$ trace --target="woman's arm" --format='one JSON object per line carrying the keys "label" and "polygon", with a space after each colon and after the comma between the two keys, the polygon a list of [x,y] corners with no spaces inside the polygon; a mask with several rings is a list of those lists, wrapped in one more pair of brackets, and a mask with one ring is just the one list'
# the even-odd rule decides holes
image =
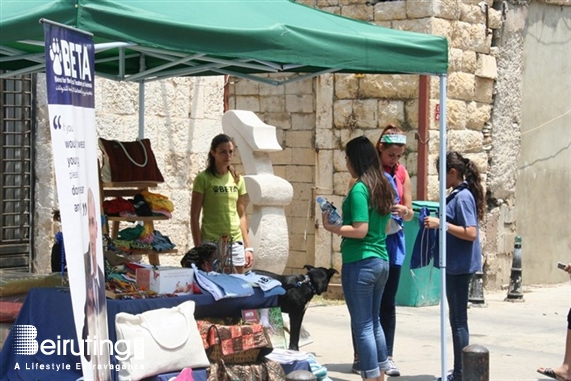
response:
{"label": "woman's arm", "polygon": [[329,223],[328,217],[330,212],[322,213],[322,222],[323,226],[326,230],[344,237],[360,239],[365,237],[368,232],[368,222],[355,222],[351,225],[334,225]]}
{"label": "woman's arm", "polygon": [[[410,177],[407,172],[405,171],[406,176],[403,185],[403,196],[400,204],[393,205],[392,212],[393,215],[397,214],[405,221],[411,221],[414,216],[414,213],[412,209],[411,183]],[[395,181],[399,181],[398,179]]]}
{"label": "woman's arm", "polygon": [[[456,237],[468,241],[475,241],[477,237],[477,230],[476,226],[460,226],[447,223],[447,232]],[[439,228],[440,224],[439,218],[433,217],[426,217],[424,221],[426,228]]]}
{"label": "woman's arm", "polygon": [[414,213],[412,209],[412,202],[411,181],[408,172],[406,172],[406,177],[403,186],[403,197],[402,204],[407,208],[401,215],[404,221],[411,221],[414,216]]}
{"label": "woman's arm", "polygon": [[191,233],[193,241],[195,247],[201,245],[201,239],[200,224],[199,220],[204,198],[203,194],[193,191],[192,194],[191,200],[190,217]]}
{"label": "woman's arm", "polygon": [[253,262],[253,250],[250,244],[248,232],[248,229],[246,213],[246,207],[248,203],[249,199],[248,194],[244,194],[239,197],[237,203],[237,210],[240,220],[240,228],[244,244],[246,249],[245,254],[245,267],[247,268],[252,266]]}

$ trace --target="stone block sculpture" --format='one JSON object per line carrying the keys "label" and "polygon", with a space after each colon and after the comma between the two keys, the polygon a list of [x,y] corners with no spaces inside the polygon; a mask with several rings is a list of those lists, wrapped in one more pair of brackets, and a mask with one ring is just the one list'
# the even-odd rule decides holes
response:
{"label": "stone block sculpture", "polygon": [[252,213],[250,221],[250,242],[254,249],[255,255],[254,268],[265,270],[280,274],[284,272],[287,263],[289,252],[289,245],[288,230],[284,207],[293,201],[293,186],[284,179],[274,175],[269,152],[282,151],[281,147],[277,141],[275,127],[265,124],[254,112],[243,110],[229,110],[222,116],[222,125],[224,133],[232,137],[237,145],[245,172],[244,178],[252,207]]}

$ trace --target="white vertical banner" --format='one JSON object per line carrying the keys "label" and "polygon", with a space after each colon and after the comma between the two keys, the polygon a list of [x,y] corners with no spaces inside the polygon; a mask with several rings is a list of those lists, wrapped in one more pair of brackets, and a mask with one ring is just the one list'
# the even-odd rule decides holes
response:
{"label": "white vertical banner", "polygon": [[74,364],[75,368],[81,367],[85,380],[110,380],[109,355],[113,349],[108,339],[101,215],[97,158],[94,98],[94,48],[92,35],[44,21],[47,91],[51,136],[59,205],[73,309],[73,313],[77,336],[77,348],[80,352],[81,364]]}

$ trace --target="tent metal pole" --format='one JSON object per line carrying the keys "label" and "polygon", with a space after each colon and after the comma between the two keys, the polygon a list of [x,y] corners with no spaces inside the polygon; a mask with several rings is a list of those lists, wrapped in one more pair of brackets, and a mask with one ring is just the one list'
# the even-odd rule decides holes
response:
{"label": "tent metal pole", "polygon": [[119,48],[119,78],[122,80],[124,80],[125,76],[125,52],[123,48]]}
{"label": "tent metal pole", "polygon": [[3,72],[5,73],[0,74],[0,79],[7,78],[15,76],[28,74],[31,73],[35,73],[41,71],[45,69],[45,63],[44,63],[30,67],[24,68],[19,70],[7,71]]}
{"label": "tent metal pole", "polygon": [[[145,128],[145,80],[140,80],[139,83],[139,124],[138,136],[141,140],[144,138]],[[145,55],[141,53],[140,60],[140,70],[141,72],[145,70]]]}
{"label": "tent metal pole", "polygon": [[430,76],[424,75],[419,75],[419,82],[418,128],[417,140],[418,142],[417,179],[416,196],[416,200],[427,200],[428,152],[429,129],[430,119],[429,111],[430,85]]}
{"label": "tent metal pole", "polygon": [[145,82],[146,81],[142,80],[139,83],[139,123],[138,136],[141,140],[142,139],[144,138],[145,114]]}
{"label": "tent metal pole", "polygon": [[445,381],[447,377],[446,335],[448,330],[446,321],[447,313],[446,286],[446,195],[446,163],[447,141],[446,121],[447,117],[446,110],[446,103],[447,75],[443,73],[440,77],[440,110],[439,133],[440,137],[439,154],[439,217],[440,221],[439,236],[440,263],[441,287],[440,319],[441,337],[441,380]]}
{"label": "tent metal pole", "polygon": [[44,24],[49,24],[63,28],[71,30],[90,36],[94,37],[94,34],[85,30],[80,29],[69,25],[63,24],[58,22],[43,18],[39,19],[39,23]]}

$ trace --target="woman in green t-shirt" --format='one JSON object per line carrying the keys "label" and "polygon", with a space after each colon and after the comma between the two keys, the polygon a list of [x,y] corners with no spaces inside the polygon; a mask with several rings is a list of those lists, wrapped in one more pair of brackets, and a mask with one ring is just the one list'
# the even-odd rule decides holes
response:
{"label": "woman in green t-shirt", "polygon": [[[238,273],[242,273],[244,269],[253,266],[253,250],[249,241],[246,215],[247,193],[243,177],[238,175],[231,164],[235,151],[235,145],[230,137],[222,133],[213,138],[208,156],[208,165],[206,169],[198,174],[193,183],[190,216],[192,238],[195,246],[208,242],[218,243],[225,234],[232,242],[232,259],[233,265]],[[199,220],[202,211],[202,220]]]}
{"label": "woman in green t-shirt", "polygon": [[361,377],[366,381],[384,381],[384,372],[390,368],[384,334],[380,324],[379,314],[381,299],[389,271],[388,254],[386,248],[386,229],[395,196],[392,186],[384,174],[374,144],[363,135],[348,142],[345,148],[347,167],[352,177],[357,179],[342,204],[343,225],[333,225],[328,222],[328,212],[323,215],[323,225],[326,230],[342,236],[341,252],[343,264],[341,274],[343,291],[351,319],[351,323],[360,359]]}

